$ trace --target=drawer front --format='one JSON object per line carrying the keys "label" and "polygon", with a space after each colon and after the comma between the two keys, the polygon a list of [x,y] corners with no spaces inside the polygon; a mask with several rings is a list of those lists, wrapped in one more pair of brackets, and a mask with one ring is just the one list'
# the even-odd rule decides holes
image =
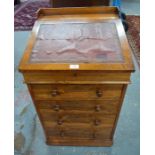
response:
{"label": "drawer front", "polygon": [[58,127],[51,127],[51,128],[49,127],[45,128],[45,131],[48,136],[56,137],[67,138],[72,138],[89,139],[101,139],[106,138],[104,139],[108,138],[107,139],[111,137],[112,129],[113,128],[108,128],[106,127],[98,129],[94,129],[90,127],[86,127],[84,128],[81,126],[77,127],[73,127],[70,125],[71,126],[60,127],[62,128]]}
{"label": "drawer front", "polygon": [[105,115],[102,113],[91,112],[79,111],[74,112],[72,111],[59,112],[59,113],[51,111],[52,110],[47,110],[39,109],[39,112],[41,116],[43,121],[48,121],[56,124],[61,126],[69,123],[82,123],[94,126],[108,126],[112,127],[115,121],[115,119],[116,115]]}
{"label": "drawer front", "polygon": [[74,100],[103,100],[110,99],[117,100],[120,98],[123,85],[119,84],[115,85],[86,85],[88,84],[78,85],[75,84],[71,85],[66,84],[60,85],[55,85],[42,84],[38,85],[31,85],[31,87],[35,100]]}
{"label": "drawer front", "polygon": [[98,82],[104,81],[105,82],[113,81],[118,82],[129,82],[130,80],[130,73],[128,72],[114,72],[96,71],[77,71],[73,70],[71,71],[46,71],[46,72],[41,71],[25,72],[24,74],[24,78],[26,83],[47,83],[64,82],[68,81],[73,82],[81,81],[86,82],[86,81],[93,82],[97,81]]}
{"label": "drawer front", "polygon": [[99,146],[101,147],[112,146],[113,142],[112,138],[111,137],[109,138],[95,139],[97,138],[89,139],[78,138],[66,137],[54,137],[53,139],[53,136],[47,136],[47,144],[51,145],[66,146],[90,146],[94,147],[95,146],[99,147]]}
{"label": "drawer front", "polygon": [[51,111],[59,113],[59,112],[72,111],[83,111],[88,112],[86,111],[99,113],[106,114],[116,114],[119,106],[119,100],[101,100],[97,101],[95,100],[89,101],[91,100],[74,101],[62,101],[57,100],[53,101],[40,101],[36,102],[36,105],[38,109],[51,110]]}

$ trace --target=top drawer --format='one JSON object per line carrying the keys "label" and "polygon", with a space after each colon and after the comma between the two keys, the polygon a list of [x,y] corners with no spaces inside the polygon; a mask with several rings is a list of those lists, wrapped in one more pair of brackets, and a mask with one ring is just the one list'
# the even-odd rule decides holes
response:
{"label": "top drawer", "polygon": [[115,85],[108,85],[110,84],[104,85],[94,85],[96,84],[91,85],[85,84],[81,85],[73,84],[69,85],[69,84],[47,84],[39,84],[37,85],[35,84],[30,85],[35,101],[36,100],[103,100],[112,99],[117,100],[120,98],[123,85],[119,84]]}
{"label": "top drawer", "polygon": [[130,82],[130,72],[123,72],[119,71],[115,72],[106,71],[108,72],[102,71],[85,71],[71,70],[69,71],[36,71],[30,72],[32,71],[26,72],[24,72],[24,78],[26,83],[35,84],[39,83],[43,84],[48,83],[68,83],[66,82],[73,83],[74,85],[75,81],[77,84],[78,82],[82,84],[82,82],[86,84],[87,82],[87,84],[91,83],[91,84],[96,82],[99,83],[124,83],[126,84]]}

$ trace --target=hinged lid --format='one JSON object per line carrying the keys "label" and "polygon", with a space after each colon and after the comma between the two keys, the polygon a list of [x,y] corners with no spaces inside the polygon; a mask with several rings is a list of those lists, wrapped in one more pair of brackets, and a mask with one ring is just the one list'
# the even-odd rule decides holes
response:
{"label": "hinged lid", "polygon": [[129,47],[123,27],[122,23],[118,16],[118,12],[117,8],[113,7],[91,7],[89,8],[65,8],[47,9],[43,9],[39,10],[38,15],[38,19],[35,23],[34,27],[22,60],[19,68],[21,71],[32,70],[94,70],[126,70],[133,71],[133,66]]}

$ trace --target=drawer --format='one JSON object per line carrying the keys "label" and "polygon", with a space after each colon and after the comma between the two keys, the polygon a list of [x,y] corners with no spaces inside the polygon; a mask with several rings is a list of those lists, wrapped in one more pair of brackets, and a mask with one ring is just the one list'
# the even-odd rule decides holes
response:
{"label": "drawer", "polygon": [[72,123],[66,123],[66,124],[61,126],[56,124],[52,122],[44,122],[45,132],[46,132],[48,136],[53,136],[65,138],[65,137],[78,138],[88,138],[92,139],[94,138],[98,139],[103,138],[110,138],[112,130],[112,127],[108,127],[101,125],[103,126],[95,126],[95,127],[88,124]]}
{"label": "drawer", "polygon": [[83,139],[85,138],[81,138],[63,137],[63,138],[59,136],[59,137],[48,136],[46,140],[46,143],[49,145],[67,146],[90,146],[94,147],[95,146],[100,147],[98,146],[103,147],[104,147],[108,146],[106,147],[112,146],[113,142],[112,138],[111,137],[109,138],[95,139],[97,138],[90,139],[92,138]]}
{"label": "drawer", "polygon": [[107,128],[103,128],[102,130],[98,132],[94,131],[91,131],[91,128],[87,129],[78,129],[80,130],[74,129],[75,130],[71,129],[61,129],[63,130],[48,128],[46,131],[46,132],[48,136],[52,136],[53,138],[56,137],[60,137],[65,138],[65,137],[85,139],[98,139],[109,138],[111,137],[112,129]]}
{"label": "drawer", "polygon": [[64,101],[57,100],[53,101],[37,101],[36,104],[37,108],[40,109],[51,110],[51,111],[59,113],[59,112],[72,111],[78,111],[78,110],[87,112],[88,111],[97,112],[95,113],[112,114],[116,114],[119,107],[119,100],[101,100],[97,101],[95,100],[91,100],[73,101]]}
{"label": "drawer", "polygon": [[39,112],[41,116],[43,121],[48,121],[56,124],[61,126],[70,123],[82,123],[94,126],[110,126],[110,127],[114,125],[116,115],[106,115],[102,113],[91,112],[87,111],[88,112],[82,111],[68,111],[62,112],[56,113],[58,112],[54,112],[51,110],[47,110],[39,109]]}
{"label": "drawer", "polygon": [[31,87],[32,92],[35,100],[97,100],[110,99],[117,100],[120,98],[123,85],[119,84],[115,85],[108,85],[110,84],[104,85],[95,85],[82,84],[84,85],[73,84],[69,85],[69,84],[56,85],[52,84],[53,85],[45,84],[41,84],[35,85],[37,84],[32,84]]}
{"label": "drawer", "polygon": [[68,82],[66,81],[73,82],[94,82],[107,82],[109,83],[110,81],[124,83],[129,83],[130,81],[130,72],[123,72],[119,71],[115,72],[111,72],[107,71],[108,72],[102,71],[78,71],[73,70],[71,71],[39,71],[34,71],[24,72],[24,78],[26,83],[51,83]]}

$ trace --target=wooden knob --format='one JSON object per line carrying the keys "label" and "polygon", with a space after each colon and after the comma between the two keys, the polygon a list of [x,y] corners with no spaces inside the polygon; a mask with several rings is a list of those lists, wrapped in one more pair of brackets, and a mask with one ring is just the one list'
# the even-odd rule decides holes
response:
{"label": "wooden knob", "polygon": [[96,93],[97,97],[101,97],[102,95],[102,91],[100,90],[96,90]]}
{"label": "wooden knob", "polygon": [[59,95],[59,94],[58,90],[52,90],[52,96],[54,97],[58,95]]}
{"label": "wooden knob", "polygon": [[63,121],[61,119],[57,121],[58,126],[59,125],[62,125],[63,123]]}
{"label": "wooden knob", "polygon": [[60,107],[57,103],[55,106],[54,104],[54,109],[55,111],[59,111],[60,109]]}
{"label": "wooden knob", "polygon": [[96,105],[95,107],[95,111],[99,112],[101,109],[100,105]]}
{"label": "wooden knob", "polygon": [[95,120],[94,123],[94,125],[98,126],[99,124],[100,126],[100,120]]}

